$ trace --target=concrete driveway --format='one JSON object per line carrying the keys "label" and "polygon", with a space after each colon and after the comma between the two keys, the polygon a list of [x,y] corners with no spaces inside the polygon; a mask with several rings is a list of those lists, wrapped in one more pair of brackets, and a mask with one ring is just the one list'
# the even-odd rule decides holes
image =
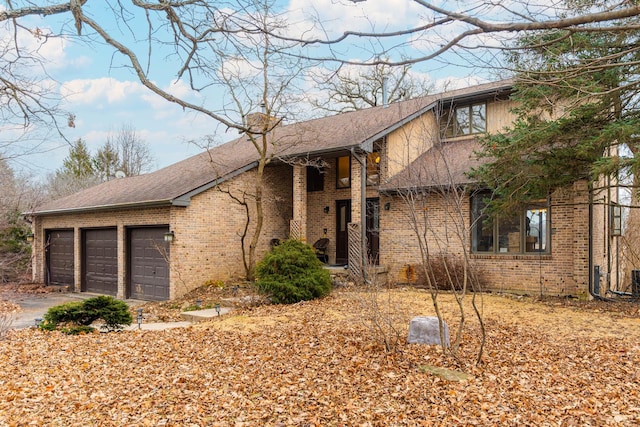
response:
{"label": "concrete driveway", "polygon": [[[64,303],[71,301],[79,301],[99,295],[88,293],[58,292],[34,293],[26,293],[10,291],[0,293],[0,299],[12,302],[19,305],[22,311],[15,313],[13,322],[11,324],[11,329],[21,329],[35,326],[35,319],[42,318],[49,308]],[[157,323],[143,323],[140,328],[134,318],[134,323],[125,329],[134,330],[140,329],[145,330],[161,330],[173,328],[190,326],[195,320],[188,321]],[[144,301],[134,300],[126,300],[125,302],[131,306],[135,306],[144,303]],[[226,309],[222,314],[226,313],[229,309]],[[214,315],[208,315],[208,319]]]}
{"label": "concrete driveway", "polygon": [[14,320],[12,324],[12,329],[21,329],[35,325],[35,318],[42,318],[49,308],[57,305],[71,301],[80,301],[95,295],[93,295],[65,292],[55,293],[27,294],[3,294],[3,299],[7,300],[19,305],[22,310],[15,314]]}

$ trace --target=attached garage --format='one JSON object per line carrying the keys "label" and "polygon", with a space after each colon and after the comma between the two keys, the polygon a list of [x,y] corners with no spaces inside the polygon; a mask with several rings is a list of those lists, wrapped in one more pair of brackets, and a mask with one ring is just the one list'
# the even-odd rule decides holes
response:
{"label": "attached garage", "polygon": [[129,277],[128,296],[135,299],[148,300],[168,300],[170,295],[169,264],[169,243],[164,241],[164,236],[170,229],[165,226],[159,227],[142,227],[129,229]]}
{"label": "attached garage", "polygon": [[83,272],[82,276],[83,280],[82,287],[83,291],[116,296],[118,288],[117,236],[117,228],[102,228],[100,229],[88,229],[83,231]]}
{"label": "attached garage", "polygon": [[47,230],[45,234],[46,273],[45,282],[50,285],[64,286],[67,285],[74,286],[74,230]]}

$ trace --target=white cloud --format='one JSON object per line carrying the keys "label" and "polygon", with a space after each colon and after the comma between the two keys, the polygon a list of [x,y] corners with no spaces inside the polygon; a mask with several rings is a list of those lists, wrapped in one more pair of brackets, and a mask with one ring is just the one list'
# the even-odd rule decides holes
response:
{"label": "white cloud", "polygon": [[131,100],[132,96],[138,96],[146,90],[140,83],[129,81],[121,81],[108,77],[93,79],[79,79],[66,82],[61,85],[60,91],[66,102],[71,105],[76,105],[89,104],[94,105],[113,104],[127,100]]}
{"label": "white cloud", "polygon": [[415,2],[406,0],[368,0],[360,2],[354,2],[347,0],[291,0],[288,7],[289,22],[293,24],[293,31],[292,36],[321,37],[326,33],[330,37],[340,36],[345,30],[358,31],[385,31],[414,25],[419,20],[419,14],[425,10]]}

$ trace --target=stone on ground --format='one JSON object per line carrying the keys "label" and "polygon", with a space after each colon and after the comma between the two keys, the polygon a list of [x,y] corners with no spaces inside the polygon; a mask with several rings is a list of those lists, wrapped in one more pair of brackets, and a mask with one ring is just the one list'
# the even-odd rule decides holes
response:
{"label": "stone on ground", "polygon": [[[410,323],[408,338],[408,343],[427,344],[432,344],[441,345],[441,341],[438,317],[434,316],[419,316],[413,318]],[[443,321],[443,328],[444,344],[447,348],[450,345],[449,330],[447,323]]]}

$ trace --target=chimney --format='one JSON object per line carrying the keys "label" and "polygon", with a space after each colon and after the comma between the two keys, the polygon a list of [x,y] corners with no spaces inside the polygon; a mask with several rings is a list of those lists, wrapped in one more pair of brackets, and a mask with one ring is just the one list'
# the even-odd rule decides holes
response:
{"label": "chimney", "polygon": [[279,124],[280,120],[275,117],[271,116],[271,117],[266,114],[262,112],[258,112],[246,115],[246,124],[248,128],[250,133],[255,134],[261,134],[264,132],[269,132]]}
{"label": "chimney", "polygon": [[383,77],[382,82],[382,97],[383,107],[386,108],[388,107],[388,95],[387,91],[388,81],[388,77]]}

